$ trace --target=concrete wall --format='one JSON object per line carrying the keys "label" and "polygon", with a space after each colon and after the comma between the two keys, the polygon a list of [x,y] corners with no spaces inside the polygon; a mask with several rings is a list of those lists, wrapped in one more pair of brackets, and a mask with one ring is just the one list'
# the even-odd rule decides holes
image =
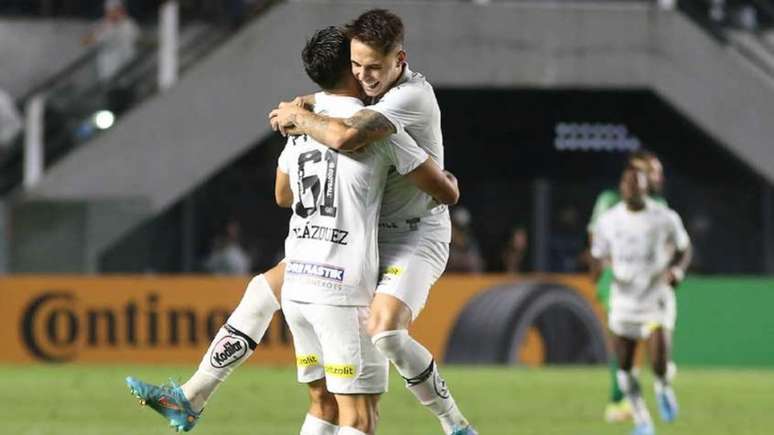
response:
{"label": "concrete wall", "polygon": [[90,29],[91,23],[81,20],[52,20],[10,19],[0,19],[0,86],[11,94],[14,98],[18,98],[75,60],[86,51],[81,44],[81,39]]}

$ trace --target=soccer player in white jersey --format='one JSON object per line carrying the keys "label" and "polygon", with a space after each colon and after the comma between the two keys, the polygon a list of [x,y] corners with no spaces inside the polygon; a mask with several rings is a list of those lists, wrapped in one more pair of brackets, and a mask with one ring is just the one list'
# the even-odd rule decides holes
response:
{"label": "soccer player in white jersey", "polygon": [[671,209],[654,201],[647,196],[648,183],[646,171],[630,165],[624,170],[619,187],[622,201],[602,215],[595,226],[591,253],[594,259],[592,274],[599,275],[605,262],[611,264],[613,275],[608,323],[619,364],[617,376],[621,389],[631,403],[635,426],[632,435],[654,435],[654,426],[642,396],[639,383],[632,372],[637,342],[642,339],[647,342],[653,371],[656,377],[655,390],[661,416],[664,421],[671,422],[676,418],[678,409],[675,395],[667,375],[667,364],[670,359],[666,329],[673,327],[673,314],[668,306],[671,293],[683,278],[691,257],[690,240],[679,216]]}
{"label": "soccer player in white jersey", "polygon": [[[374,344],[394,365],[418,401],[438,417],[445,434],[472,435],[477,433],[458,408],[429,351],[409,335],[408,328],[424,307],[430,288],[443,272],[448,257],[451,228],[448,209],[392,173],[387,180],[380,219],[379,246],[381,275],[372,304],[368,327]],[[333,117],[305,110],[297,101],[282,104],[270,114],[272,126],[287,134],[305,134],[334,149],[351,151],[394,134],[406,132],[427,152],[438,165],[443,166],[443,146],[440,110],[432,87],[422,75],[409,69],[403,44],[404,30],[401,19],[389,11],[376,9],[364,13],[347,26],[351,42],[352,71],[373,103],[349,117]]]}
{"label": "soccer player in white jersey", "polygon": [[[127,379],[130,388],[137,397],[167,419],[170,425],[179,431],[189,431],[195,426],[206,403],[220,384],[251,355],[265,333],[273,314],[279,307],[278,299],[286,264],[284,260],[275,267],[251,280],[240,303],[212,342],[194,375],[180,387],[174,384],[159,386],[148,384],[134,378]],[[328,28],[320,31],[308,42],[303,54],[305,68],[311,79],[333,93],[359,95],[360,89],[349,69],[349,42],[337,28]],[[382,155],[404,156],[399,150],[413,147],[415,160],[404,158],[395,162],[400,172],[407,172],[406,178],[441,203],[454,204],[459,196],[455,178],[442,170],[413,141],[408,135],[390,137],[390,142],[373,145],[384,149]],[[301,433],[307,435],[337,433],[338,426],[330,424],[338,419],[339,411],[335,398],[327,391],[325,380],[318,378],[309,384],[311,405]],[[320,213],[329,214],[336,213],[336,206],[330,207],[325,204],[337,202],[336,195],[326,196],[328,186],[335,188],[335,183],[325,183],[326,190],[320,191],[321,184],[311,180],[327,180],[336,170],[338,153],[324,153],[325,173],[312,175],[313,170],[305,174],[303,183],[308,183],[306,195],[318,196],[320,203]],[[354,230],[354,237],[350,233],[312,225],[293,233],[302,239],[338,245],[363,236],[362,228]],[[275,191],[278,205],[290,208],[294,203],[287,173],[292,164],[284,172],[278,169]],[[322,355],[298,359],[306,381],[322,368],[312,366],[311,361],[324,362]],[[377,178],[367,186],[377,206],[361,213],[376,215],[382,191]],[[351,114],[363,105],[352,97],[337,97],[343,100]],[[303,196],[296,212],[308,215],[310,198]],[[316,157],[308,153],[302,169],[308,172]],[[385,173],[385,165],[377,165],[373,172],[374,176]],[[292,262],[291,273],[296,274],[305,269]],[[333,98],[318,94],[327,103]],[[363,299],[361,294],[361,303],[369,303],[370,297]],[[373,231],[377,223],[373,220],[369,231]],[[354,428],[349,428],[350,433],[360,433]],[[355,257],[361,259],[368,258],[363,254]],[[372,424],[374,419],[360,421]],[[340,81],[332,78],[344,75]],[[410,171],[415,164],[418,159],[420,164]],[[332,366],[334,372],[342,367]],[[336,278],[328,273],[327,279]],[[376,269],[370,274],[376,277]],[[335,169],[329,175],[328,169]],[[316,268],[317,272],[327,270]]]}

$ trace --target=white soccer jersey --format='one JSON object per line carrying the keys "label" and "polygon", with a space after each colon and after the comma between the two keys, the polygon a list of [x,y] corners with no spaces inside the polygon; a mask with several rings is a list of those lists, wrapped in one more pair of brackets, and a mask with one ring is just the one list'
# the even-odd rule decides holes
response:
{"label": "white soccer jersey", "polygon": [[[347,154],[334,151],[305,136],[288,141],[278,161],[278,168],[289,176],[293,197],[293,211],[285,244],[286,268],[283,297],[296,301],[332,305],[366,306],[370,304],[378,277],[377,221],[388,171],[393,166],[402,174],[412,171],[429,157],[406,133],[391,136],[388,141],[371,144],[357,153]],[[334,117],[349,117],[362,108],[362,103],[355,98],[316,94],[315,112]]]}
{"label": "white soccer jersey", "polygon": [[691,242],[678,214],[669,208],[647,198],[644,210],[635,212],[628,209],[625,203],[621,202],[603,214],[595,227],[591,254],[598,259],[611,259],[614,278],[611,296],[611,316],[629,321],[647,321],[654,312],[663,311],[666,307],[666,298],[671,289],[665,279],[665,274],[675,250],[686,250]]}
{"label": "white soccer jersey", "polygon": [[[366,107],[383,115],[394,125],[398,133],[407,132],[421,148],[425,150],[442,169],[444,165],[444,154],[440,110],[432,87],[422,74],[411,71],[407,64],[397,84],[392,88],[374,104]],[[380,237],[388,237],[391,232],[399,233],[419,229],[423,231],[428,238],[449,243],[451,236],[451,226],[447,207],[434,201],[432,197],[419,189],[397,173],[391,172],[387,179],[380,218]]]}

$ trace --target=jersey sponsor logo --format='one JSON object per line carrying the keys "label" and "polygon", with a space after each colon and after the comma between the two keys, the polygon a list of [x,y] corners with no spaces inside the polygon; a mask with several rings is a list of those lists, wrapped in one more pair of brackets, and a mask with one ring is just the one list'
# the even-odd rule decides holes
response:
{"label": "jersey sponsor logo", "polygon": [[347,378],[354,378],[356,373],[355,366],[350,364],[326,364],[324,367],[326,375],[334,377]]}
{"label": "jersey sponsor logo", "polygon": [[223,368],[232,364],[246,355],[248,347],[247,341],[240,337],[233,335],[227,335],[219,340],[216,344],[211,355],[210,361],[212,366],[216,368]]}
{"label": "jersey sponsor logo", "polygon": [[312,354],[307,355],[301,355],[297,356],[296,361],[298,367],[311,367],[319,365],[319,356]]}
{"label": "jersey sponsor logo", "polygon": [[400,266],[396,266],[394,265],[392,266],[388,266],[388,267],[384,269],[383,274],[384,275],[397,277],[403,274],[404,268]]}
{"label": "jersey sponsor logo", "polygon": [[312,263],[290,261],[288,262],[286,272],[299,275],[308,275],[335,281],[339,282],[343,282],[345,269],[337,267]]}
{"label": "jersey sponsor logo", "polygon": [[296,238],[303,239],[318,240],[346,246],[348,243],[347,238],[350,231],[316,225],[304,225],[306,226],[291,228]]}

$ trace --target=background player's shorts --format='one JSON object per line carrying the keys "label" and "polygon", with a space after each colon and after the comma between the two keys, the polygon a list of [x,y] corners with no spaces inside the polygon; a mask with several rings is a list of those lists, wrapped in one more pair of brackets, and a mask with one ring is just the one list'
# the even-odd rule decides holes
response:
{"label": "background player's shorts", "polygon": [[431,240],[423,236],[421,231],[392,235],[387,239],[379,239],[380,274],[376,292],[394,296],[406,304],[411,309],[412,319],[416,319],[426,303],[430,289],[445,270],[449,254],[449,243]]}
{"label": "background player's shorts", "polygon": [[[659,310],[646,318],[634,320],[618,316],[613,312],[611,312],[608,321],[608,326],[611,332],[617,336],[637,340],[647,340],[656,329],[661,328],[669,330],[671,329],[668,323],[670,321],[669,314],[666,310]],[[672,328],[674,327],[674,323],[672,323]]]}
{"label": "background player's shorts", "polygon": [[284,299],[282,305],[285,318],[292,333],[297,362],[298,382],[309,383],[325,377],[328,391],[335,394],[380,394],[387,391],[388,369],[388,361],[375,347],[367,333],[366,324],[369,312],[368,307],[322,305],[299,302]]}

